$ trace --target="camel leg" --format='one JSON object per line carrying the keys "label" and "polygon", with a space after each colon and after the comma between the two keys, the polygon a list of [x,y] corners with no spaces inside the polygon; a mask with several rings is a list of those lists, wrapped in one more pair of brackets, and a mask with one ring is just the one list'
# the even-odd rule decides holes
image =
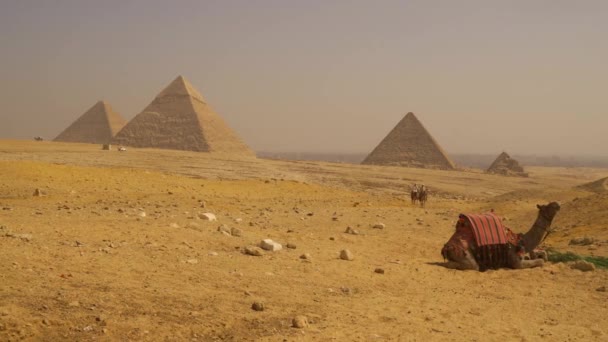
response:
{"label": "camel leg", "polygon": [[510,266],[514,269],[523,269],[528,268],[541,267],[545,264],[543,259],[523,260],[515,253],[509,253],[509,260]]}
{"label": "camel leg", "polygon": [[448,261],[443,265],[447,268],[461,270],[474,270],[479,271],[479,267],[476,261],[470,253],[467,253],[464,258],[462,258],[457,261]]}

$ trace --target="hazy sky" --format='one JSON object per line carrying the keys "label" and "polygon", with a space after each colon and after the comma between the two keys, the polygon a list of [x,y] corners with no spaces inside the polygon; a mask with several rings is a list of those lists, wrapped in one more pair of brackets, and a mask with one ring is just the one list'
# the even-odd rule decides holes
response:
{"label": "hazy sky", "polygon": [[370,152],[407,111],[413,111],[447,152],[567,154],[608,154],[608,1],[525,0],[431,1],[312,1],[265,0],[173,1],[139,0],[102,1],[0,0],[0,138],[30,138],[39,135],[51,140],[101,98],[129,120],[138,113],[177,75],[184,75],[240,136],[256,151]]}

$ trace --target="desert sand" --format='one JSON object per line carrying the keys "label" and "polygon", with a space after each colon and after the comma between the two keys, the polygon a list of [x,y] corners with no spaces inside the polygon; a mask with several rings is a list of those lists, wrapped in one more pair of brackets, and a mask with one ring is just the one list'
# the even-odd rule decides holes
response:
{"label": "desert sand", "polygon": [[[451,235],[459,212],[483,212],[493,208],[515,232],[527,231],[536,216],[536,204],[557,200],[563,205],[544,246],[585,255],[608,256],[608,196],[605,191],[592,192],[577,186],[608,176],[607,169],[525,167],[529,178],[497,176],[477,171],[449,171],[313,162],[284,161],[234,157],[192,152],[129,148],[127,152],[102,151],[100,145],[0,140],[0,340],[88,341],[92,340],[293,341],[604,341],[608,339],[608,273],[601,269],[585,273],[560,262],[526,270],[457,271],[443,267],[440,250]],[[407,188],[413,182],[426,184],[431,192],[426,209],[411,205]],[[259,256],[245,255],[244,249],[268,238],[281,243],[284,249]],[[569,246],[570,239],[591,236],[597,243],[585,246]],[[308,326],[301,328],[291,326],[295,316],[307,316]],[[339,259],[341,249],[352,251],[353,261]],[[213,213],[218,221],[201,219],[203,213]],[[252,310],[253,302],[263,303],[264,311]],[[357,235],[344,233],[348,227],[358,231]],[[32,196],[37,188],[43,196]]]}

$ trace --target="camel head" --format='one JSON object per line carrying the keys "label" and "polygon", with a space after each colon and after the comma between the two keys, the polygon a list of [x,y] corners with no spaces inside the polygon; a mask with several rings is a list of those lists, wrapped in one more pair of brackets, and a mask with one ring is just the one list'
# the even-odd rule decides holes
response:
{"label": "camel head", "polygon": [[560,204],[557,202],[551,202],[545,205],[538,205],[537,203],[537,207],[539,210],[539,215],[548,220],[549,220],[549,222],[553,220],[557,213],[560,209]]}

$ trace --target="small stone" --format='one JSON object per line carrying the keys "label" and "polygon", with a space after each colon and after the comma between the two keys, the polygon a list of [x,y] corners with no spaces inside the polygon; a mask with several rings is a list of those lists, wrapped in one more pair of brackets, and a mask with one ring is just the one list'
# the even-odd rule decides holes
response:
{"label": "small stone", "polygon": [[179,228],[179,225],[176,223],[170,223],[170,228]]}
{"label": "small stone", "polygon": [[596,242],[595,239],[588,237],[579,237],[581,238],[577,238],[570,240],[569,245],[578,245],[585,246],[594,244]]}
{"label": "small stone", "polygon": [[234,219],[235,223],[240,223],[244,220],[241,218],[238,218]]}
{"label": "small stone", "polygon": [[230,231],[231,235],[235,237],[241,237],[242,235],[243,234],[241,229],[234,227],[232,227]]}
{"label": "small stone", "polygon": [[383,223],[378,223],[372,226],[374,227],[372,228],[377,229],[383,229],[385,228],[385,224]]}
{"label": "small stone", "polygon": [[598,288],[597,287],[596,291],[601,292],[606,292],[606,286],[602,286]]}
{"label": "small stone", "polygon": [[231,236],[231,229],[225,225],[222,225],[218,227],[217,231],[220,232],[225,235]]}
{"label": "small stone", "polygon": [[340,251],[340,259],[350,261],[354,260],[354,257],[352,253],[347,249]]}
{"label": "small stone", "polygon": [[260,256],[264,255],[264,253],[262,249],[258,247],[254,246],[247,246],[246,248],[245,246],[244,252],[245,254],[253,256]]}
{"label": "small stone", "polygon": [[148,216],[145,214],[147,213],[143,211],[139,213],[138,216],[143,218],[144,217]]}
{"label": "small stone", "polygon": [[336,239],[334,237],[330,237],[329,240],[333,241]]}
{"label": "small stone", "polygon": [[289,249],[295,249],[298,247],[295,244],[291,243],[287,243],[286,246]]}
{"label": "small stone", "polygon": [[265,250],[270,251],[278,251],[282,249],[282,245],[270,239],[265,239],[260,242],[260,247]]}
{"label": "small stone", "polygon": [[43,319],[42,322],[43,324],[49,326],[51,325],[49,320],[47,319]]}
{"label": "small stone", "polygon": [[216,252],[209,252],[208,255],[211,256],[218,256],[218,253]]}
{"label": "small stone", "polygon": [[592,263],[582,260],[576,260],[571,266],[571,268],[579,270],[584,272],[593,271],[595,270],[595,265]]}
{"label": "small stone", "polygon": [[81,304],[77,301],[73,301],[69,303],[68,302],[68,306],[73,307],[79,307],[80,305]]}
{"label": "small stone", "polygon": [[40,189],[36,188],[33,194],[33,196],[37,197],[44,196],[44,194]]}
{"label": "small stone", "polygon": [[186,226],[187,228],[197,230],[201,229],[201,227],[198,223],[194,222],[189,222]]}
{"label": "small stone", "polygon": [[340,219],[337,217],[332,217],[333,222],[334,221],[338,221]]}
{"label": "small stone", "polygon": [[190,264],[197,264],[198,262],[198,260],[196,259],[188,259],[186,262]]}
{"label": "small stone", "polygon": [[215,215],[211,213],[199,213],[198,216],[199,219],[210,221],[210,222],[217,221],[217,219]]}
{"label": "small stone", "polygon": [[305,328],[309,326],[308,318],[305,316],[300,315],[293,318],[292,322],[292,326],[295,328],[299,328],[300,329]]}
{"label": "small stone", "polygon": [[300,257],[300,259],[309,260],[311,259],[311,255],[309,253],[305,253],[305,254],[300,255],[299,259]]}
{"label": "small stone", "polygon": [[384,274],[385,272],[385,270],[381,268],[377,268],[373,271],[376,273],[380,274]]}
{"label": "small stone", "polygon": [[346,228],[345,233],[355,235],[359,235],[359,232],[351,227],[350,226]]}
{"label": "small stone", "polygon": [[263,303],[259,302],[254,302],[251,307],[254,311],[264,311],[265,309],[265,307]]}

